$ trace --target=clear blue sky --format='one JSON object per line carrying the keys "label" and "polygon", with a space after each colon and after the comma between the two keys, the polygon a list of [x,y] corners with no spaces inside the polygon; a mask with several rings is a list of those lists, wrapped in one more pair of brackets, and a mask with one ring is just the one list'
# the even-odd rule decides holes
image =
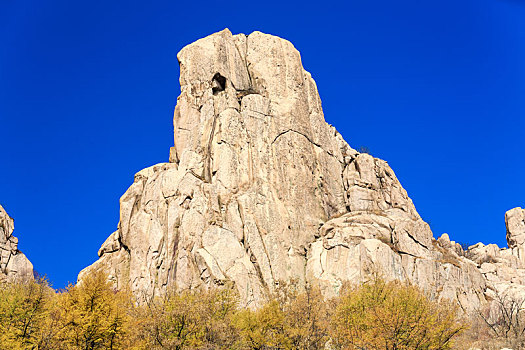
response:
{"label": "clear blue sky", "polygon": [[525,1],[512,0],[366,1],[209,1],[29,1],[2,0],[0,6],[0,201],[15,221],[15,232],[24,251],[40,273],[46,274],[57,288],[76,280],[77,272],[97,259],[97,250],[106,237],[118,227],[118,199],[132,182],[134,173],[147,166],[167,161],[172,139],[172,114],[179,90],[176,54],[186,44],[227,27],[235,33],[258,30],[289,39],[301,52],[304,65],[318,83],[327,122],[335,125],[352,147],[367,146],[373,155],[388,160],[424,218],[430,222],[436,236],[447,231],[456,241],[494,243],[505,247],[504,211],[525,204]]}

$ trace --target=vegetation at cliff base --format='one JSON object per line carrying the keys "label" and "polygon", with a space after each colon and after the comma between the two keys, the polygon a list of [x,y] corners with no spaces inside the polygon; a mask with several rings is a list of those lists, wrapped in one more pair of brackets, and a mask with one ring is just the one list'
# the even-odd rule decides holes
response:
{"label": "vegetation at cliff base", "polygon": [[353,288],[342,296],[332,320],[332,338],[337,348],[344,349],[449,349],[452,344],[451,340],[467,327],[457,320],[457,307],[450,302],[445,301],[437,302],[429,300],[417,287],[396,282],[387,283],[379,278],[372,282]]}
{"label": "vegetation at cliff base", "polygon": [[149,349],[236,349],[240,350],[301,349],[425,349],[429,350],[452,349],[454,339],[467,327],[459,319],[458,309],[450,303],[431,300],[416,287],[398,282],[387,282],[378,278],[358,286],[344,288],[339,297],[326,300],[318,287],[299,288],[298,283],[281,283],[264,304],[251,308],[243,308],[233,288],[227,287],[221,289],[177,292],[172,291],[143,303],[137,303],[130,292],[115,290],[104,274],[98,272],[83,278],[82,282],[61,291],[54,291],[45,280],[5,283],[0,287],[0,349]]}

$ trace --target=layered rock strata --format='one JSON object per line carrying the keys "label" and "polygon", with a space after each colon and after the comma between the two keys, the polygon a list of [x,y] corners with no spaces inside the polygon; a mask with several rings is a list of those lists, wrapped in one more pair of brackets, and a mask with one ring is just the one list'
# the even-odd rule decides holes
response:
{"label": "layered rock strata", "polygon": [[12,235],[14,228],[14,220],[5,212],[4,208],[0,204],[0,281],[19,279],[33,278],[33,266],[24,254],[18,250],[18,239]]}
{"label": "layered rock strata", "polygon": [[79,278],[93,269],[105,270],[118,287],[129,286],[137,296],[150,297],[164,292],[170,284],[182,289],[202,287],[208,288],[234,283],[245,305],[257,306],[280,281],[295,279],[302,285],[313,283],[320,285],[326,295],[336,294],[344,281],[361,282],[377,271],[388,278],[412,281],[437,297],[456,298],[467,311],[485,302],[486,282],[476,265],[442,240],[436,241],[427,223],[423,221],[387,162],[352,149],[335,129],[325,122],[317,87],[310,74],[303,69],[299,52],[286,40],[258,32],[234,35],[226,29],[188,45],[179,52],[181,91],[174,114],[174,145],[170,152],[170,161],[147,168],[136,174],[134,182],[120,200],[120,220],[117,231],[110,235],[99,251],[99,260],[81,272]]}

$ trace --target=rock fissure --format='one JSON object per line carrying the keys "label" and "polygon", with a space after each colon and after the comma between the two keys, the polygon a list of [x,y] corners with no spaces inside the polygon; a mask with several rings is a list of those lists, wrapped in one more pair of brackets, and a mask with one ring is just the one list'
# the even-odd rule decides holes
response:
{"label": "rock fissure", "polygon": [[414,241],[416,243],[420,245],[426,249],[428,250],[429,248],[425,245],[423,244],[414,237],[408,230],[404,229],[404,230],[408,237]]}
{"label": "rock fissure", "polygon": [[271,143],[272,146],[280,137],[289,133],[294,133],[304,137],[306,140],[314,146],[320,148],[327,154],[332,157],[336,158],[336,160],[342,164],[344,164],[344,162],[338,159],[335,155],[330,152],[326,150],[319,144],[315,142],[309,137],[303,133],[296,130],[290,129],[283,131],[278,134]]}
{"label": "rock fissure", "polygon": [[415,255],[410,253],[398,250],[396,252],[399,254],[403,255],[407,255],[412,257],[416,259],[421,259],[421,257]]}
{"label": "rock fissure", "polygon": [[207,150],[207,151],[204,156],[205,157],[204,164],[204,172],[203,181],[207,183],[211,183],[212,176],[211,172],[212,144],[214,136],[216,124],[218,116],[216,113],[213,117],[213,119],[210,134],[208,139]]}

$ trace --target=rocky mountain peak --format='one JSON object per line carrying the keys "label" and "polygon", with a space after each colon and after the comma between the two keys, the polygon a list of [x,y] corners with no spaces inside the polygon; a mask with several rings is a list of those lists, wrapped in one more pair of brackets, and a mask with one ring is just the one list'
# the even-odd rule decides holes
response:
{"label": "rocky mountain peak", "polygon": [[476,262],[468,258],[459,244],[451,242],[448,236],[435,240],[428,224],[424,222],[387,162],[351,148],[334,127],[325,122],[320,99],[315,82],[302,66],[300,54],[291,43],[278,37],[258,32],[234,35],[226,29],[185,46],[178,55],[181,91],[174,114],[174,145],[170,151],[169,163],[156,164],[137,173],[133,183],[120,200],[120,223],[99,250],[99,260],[81,272],[79,278],[92,269],[104,269],[118,287],[130,287],[137,296],[147,298],[164,293],[171,284],[179,289],[220,287],[234,284],[245,306],[257,306],[282,281],[296,280],[301,285],[318,284],[326,295],[336,295],[344,281],[361,282],[378,272],[388,278],[411,281],[436,297],[455,298],[467,312],[485,302],[488,289],[487,281]]}

